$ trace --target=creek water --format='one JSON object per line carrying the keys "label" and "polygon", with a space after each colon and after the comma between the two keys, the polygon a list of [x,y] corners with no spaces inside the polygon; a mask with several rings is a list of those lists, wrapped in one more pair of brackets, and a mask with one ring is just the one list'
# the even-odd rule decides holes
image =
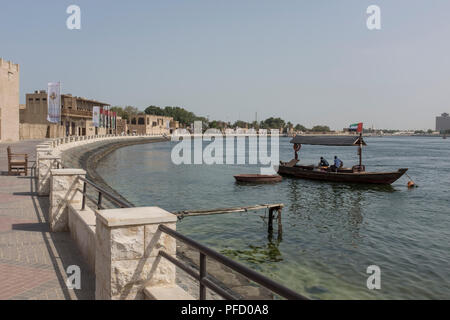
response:
{"label": "creek water", "polygon": [[[107,183],[136,205],[145,206],[158,206],[170,211],[190,210],[252,205],[266,203],[283,203],[283,237],[278,239],[276,232],[271,238],[267,232],[267,212],[263,211],[186,218],[176,224],[178,231],[235,259],[309,297],[316,299],[440,299],[450,298],[450,247],[450,141],[440,138],[418,137],[367,137],[368,146],[364,148],[363,161],[368,171],[395,171],[399,168],[409,168],[408,173],[420,187],[411,190],[406,187],[408,178],[403,177],[391,186],[352,185],[285,178],[278,184],[256,185],[237,185],[232,175],[244,173],[259,173],[259,165],[174,165],[171,160],[171,152],[175,142],[128,146],[114,151],[99,163],[97,170]],[[334,155],[338,155],[347,168],[357,163],[356,147],[335,147],[303,146],[300,154],[301,164],[317,164],[321,155],[331,163]],[[376,265],[381,268],[381,290],[367,290],[367,266]],[[280,138],[280,160],[287,161],[293,158],[293,150],[288,138]]]}

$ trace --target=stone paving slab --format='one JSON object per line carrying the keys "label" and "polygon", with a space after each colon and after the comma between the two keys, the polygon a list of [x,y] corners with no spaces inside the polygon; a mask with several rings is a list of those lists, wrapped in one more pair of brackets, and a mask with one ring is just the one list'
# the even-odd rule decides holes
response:
{"label": "stone paving slab", "polygon": [[[86,299],[95,299],[95,279],[94,275],[82,259],[81,254],[70,237],[69,233],[50,233],[47,221],[48,205],[48,197],[38,197],[36,192],[35,179],[31,177],[17,176],[7,176],[7,146],[11,146],[13,153],[27,153],[29,157],[29,165],[32,166],[35,156],[35,146],[42,141],[23,141],[15,143],[0,143],[0,300],[7,299],[33,300]],[[81,270],[81,290],[68,289],[66,283],[67,277],[66,270],[71,265],[78,265]]]}

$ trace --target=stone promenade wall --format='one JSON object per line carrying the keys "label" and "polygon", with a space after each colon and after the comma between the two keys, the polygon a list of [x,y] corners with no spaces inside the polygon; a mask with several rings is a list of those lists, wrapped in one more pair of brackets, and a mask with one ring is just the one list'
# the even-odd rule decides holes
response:
{"label": "stone promenade wall", "polygon": [[[55,232],[69,231],[72,238],[76,243],[84,259],[96,275],[96,299],[191,299],[198,296],[198,284],[168,261],[157,254],[161,250],[198,270],[198,253],[181,243],[177,244],[174,239],[158,231],[159,225],[165,225],[176,230],[176,216],[158,207],[112,209],[112,206],[99,211],[95,206],[88,207],[88,200],[83,207],[82,194],[83,185],[78,178],[86,177],[98,184],[102,177],[96,176],[95,167],[96,162],[110,152],[125,145],[162,141],[161,136],[98,136],[94,137],[75,137],[50,140],[37,146],[37,176],[41,194],[49,193],[51,201],[49,216],[51,229]],[[208,258],[208,273],[216,284],[239,297],[245,297],[255,299],[273,299],[272,294],[251,284],[249,280],[218,263]],[[208,292],[207,299],[221,299],[216,293]],[[95,200],[98,195],[94,190],[91,195]],[[103,199],[102,205],[106,206],[107,200]]]}
{"label": "stone promenade wall", "polygon": [[95,244],[96,222],[95,212],[88,207],[84,210],[78,210],[72,206],[69,206],[68,219],[68,224],[70,232],[72,238],[76,243],[79,250],[92,271],[95,271],[95,253],[96,249]]}
{"label": "stone promenade wall", "polygon": [[[86,177],[98,184],[103,188],[112,193],[117,197],[123,198],[106,184],[95,172],[95,168],[97,160],[116,149],[128,145],[138,144],[160,141],[166,141],[160,136],[148,136],[108,136],[86,137],[72,137],[72,139],[62,138],[49,140],[44,144],[39,147],[49,146],[49,151],[50,155],[41,155],[40,168],[39,176],[43,194],[50,194],[50,182],[45,183],[42,178],[46,176],[50,180],[50,171],[59,167],[81,169],[88,169],[89,173],[97,175],[94,180],[87,173]],[[85,210],[80,210],[81,203],[79,200],[77,205],[69,204],[66,209],[66,213],[61,213],[68,217],[58,219],[66,228],[70,233],[72,238],[76,243],[83,257],[94,272],[95,268],[95,248],[96,220],[95,205],[86,200]],[[53,199],[58,192],[55,188],[55,183],[62,179],[71,180],[68,177],[58,178],[53,177]],[[103,207],[114,208],[116,207],[105,197],[102,203]],[[89,195],[95,199],[98,195],[92,188],[88,187]],[[51,161],[54,159],[59,159],[60,165]],[[83,185],[79,184],[77,188],[81,189]],[[80,199],[81,195],[78,191],[77,197]],[[54,200],[61,203],[61,200]]]}
{"label": "stone promenade wall", "polygon": [[61,160],[61,155],[71,149],[106,141],[123,145],[124,141],[132,143],[144,137],[126,136],[105,136],[101,137],[83,137],[59,139],[45,142],[37,147],[37,176],[40,196],[48,192],[50,197],[49,221],[52,232],[70,232],[82,255],[96,275],[96,299],[193,299],[190,295],[176,285],[176,266],[158,254],[161,249],[171,256],[176,257],[176,240],[158,230],[160,224],[176,230],[176,216],[158,207],[138,207],[107,209],[92,209],[87,206],[87,197],[83,199],[83,190],[87,190],[83,180],[86,176],[86,170],[68,167]]}

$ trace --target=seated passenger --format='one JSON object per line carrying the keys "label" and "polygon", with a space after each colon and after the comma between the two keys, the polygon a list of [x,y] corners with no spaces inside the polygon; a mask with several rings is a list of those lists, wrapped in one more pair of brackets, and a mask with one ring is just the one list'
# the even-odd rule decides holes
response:
{"label": "seated passenger", "polygon": [[320,158],[319,167],[329,167],[329,162],[328,164],[327,160],[322,157]]}
{"label": "seated passenger", "polygon": [[330,169],[335,172],[339,171],[337,170],[343,167],[343,163],[336,155],[334,158],[334,165],[331,166]]}

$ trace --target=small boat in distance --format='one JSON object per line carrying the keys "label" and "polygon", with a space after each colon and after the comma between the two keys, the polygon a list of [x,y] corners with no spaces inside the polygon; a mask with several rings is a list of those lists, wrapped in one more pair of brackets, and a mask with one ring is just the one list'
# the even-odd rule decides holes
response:
{"label": "small boat in distance", "polygon": [[[398,169],[398,171],[386,172],[367,172],[362,162],[362,146],[366,146],[361,133],[359,136],[297,136],[292,139],[290,143],[294,144],[295,158],[289,162],[280,162],[278,173],[283,176],[287,176],[304,179],[328,181],[348,183],[378,184],[391,184],[397,180],[406,173],[409,169]],[[312,165],[298,165],[298,152],[301,148],[302,144],[310,145],[333,146],[358,146],[359,164],[349,168],[335,168],[335,171],[329,167],[320,167]]]}
{"label": "small boat in distance", "polygon": [[235,178],[237,182],[244,183],[273,183],[282,181],[282,177],[279,175],[270,175],[250,174],[243,174],[239,175],[235,175],[234,178]]}

